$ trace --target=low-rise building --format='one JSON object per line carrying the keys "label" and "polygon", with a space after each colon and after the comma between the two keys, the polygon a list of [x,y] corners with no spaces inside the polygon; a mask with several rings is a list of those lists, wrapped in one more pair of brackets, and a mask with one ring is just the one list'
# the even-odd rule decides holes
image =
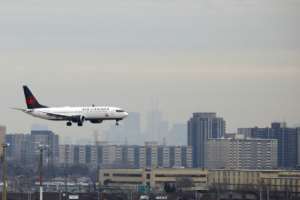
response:
{"label": "low-rise building", "polygon": [[251,191],[258,192],[262,190],[273,192],[287,192],[300,193],[300,171],[276,170],[229,170],[223,169],[215,170],[211,170],[195,168],[156,168],[152,169],[100,169],[99,174],[100,186],[114,186],[122,188],[127,188],[136,189],[142,186],[146,186],[151,187],[152,190],[159,191],[163,190],[165,185],[169,184],[178,188],[183,179],[191,189],[198,190],[203,190],[207,189],[223,191]]}
{"label": "low-rise building", "polygon": [[109,186],[117,186],[123,188],[136,188],[143,185],[148,186],[157,191],[160,191],[164,189],[165,184],[175,185],[183,179],[191,184],[196,187],[198,186],[207,187],[208,179],[208,171],[204,169],[180,168],[156,168],[152,169],[101,169],[99,172],[99,179],[102,186],[108,185]]}
{"label": "low-rise building", "polygon": [[210,187],[216,187],[220,189],[229,190],[246,190],[251,191],[249,190],[258,191],[263,189],[265,190],[282,192],[286,191],[293,192],[300,192],[300,171],[276,170],[209,170],[208,180]]}

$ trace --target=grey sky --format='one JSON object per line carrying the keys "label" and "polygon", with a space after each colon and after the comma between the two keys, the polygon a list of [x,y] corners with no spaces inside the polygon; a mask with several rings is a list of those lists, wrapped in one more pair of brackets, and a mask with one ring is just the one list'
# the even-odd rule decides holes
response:
{"label": "grey sky", "polygon": [[148,0],[76,1],[24,1],[11,0],[0,2],[0,60],[1,72],[0,87],[2,95],[0,111],[2,115],[0,123],[8,126],[10,132],[28,131],[32,123],[41,123],[48,124],[49,128],[63,135],[75,135],[79,137],[79,133],[88,132],[97,127],[101,130],[103,126],[89,125],[81,129],[76,128],[66,129],[63,123],[49,122],[33,118],[8,109],[8,107],[25,106],[21,85],[28,84],[42,103],[52,105],[89,105],[93,103],[100,105],[118,105],[130,111],[144,112],[150,109],[151,99],[157,99],[166,118],[173,122],[186,122],[193,111],[215,111],[227,121],[228,132],[240,127],[257,125],[266,126],[273,120],[285,120],[292,125],[300,123],[300,94],[299,90],[300,58],[300,2],[291,0],[187,0],[183,1],[175,0],[152,1]]}

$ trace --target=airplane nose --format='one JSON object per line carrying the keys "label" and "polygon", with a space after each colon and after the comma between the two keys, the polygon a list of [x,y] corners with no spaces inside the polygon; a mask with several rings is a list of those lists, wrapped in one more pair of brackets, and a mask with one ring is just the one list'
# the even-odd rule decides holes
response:
{"label": "airplane nose", "polygon": [[124,114],[125,114],[125,118],[126,117],[129,115],[126,111]]}

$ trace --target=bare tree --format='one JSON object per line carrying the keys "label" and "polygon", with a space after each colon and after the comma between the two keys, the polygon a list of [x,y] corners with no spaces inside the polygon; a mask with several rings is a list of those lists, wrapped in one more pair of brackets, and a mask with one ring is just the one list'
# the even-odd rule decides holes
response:
{"label": "bare tree", "polygon": [[176,178],[176,186],[177,190],[183,191],[181,190],[184,188],[194,187],[193,186],[193,182],[192,178],[188,177],[180,177]]}

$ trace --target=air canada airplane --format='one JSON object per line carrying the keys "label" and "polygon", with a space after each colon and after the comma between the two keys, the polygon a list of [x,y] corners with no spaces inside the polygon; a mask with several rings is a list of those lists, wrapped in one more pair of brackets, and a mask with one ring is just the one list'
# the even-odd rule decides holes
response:
{"label": "air canada airplane", "polygon": [[27,109],[23,109],[15,108],[14,109],[23,111],[23,112],[36,117],[48,120],[63,121],[67,121],[66,125],[71,127],[72,123],[77,123],[78,126],[82,126],[85,121],[89,121],[92,123],[100,123],[106,120],[115,120],[117,125],[119,125],[119,121],[123,119],[128,116],[128,113],[123,110],[123,109],[115,107],[110,107],[106,106],[102,107],[94,106],[94,105],[87,107],[48,107],[40,104],[27,86],[23,86],[27,107]]}

